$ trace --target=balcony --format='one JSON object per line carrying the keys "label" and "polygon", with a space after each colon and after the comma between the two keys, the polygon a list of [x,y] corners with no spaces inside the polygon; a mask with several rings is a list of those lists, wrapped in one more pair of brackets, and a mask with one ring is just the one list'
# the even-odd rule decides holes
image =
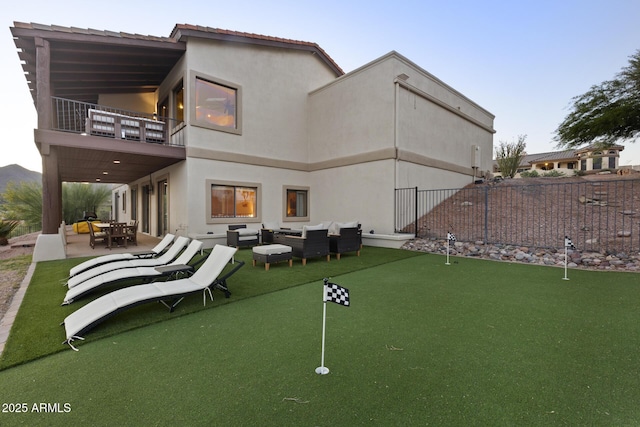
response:
{"label": "balcony", "polygon": [[151,114],[120,109],[55,97],[52,97],[53,107],[53,116],[52,130],[123,140],[174,146],[184,146],[184,124],[170,118],[158,117]]}
{"label": "balcony", "polygon": [[56,97],[51,97],[51,123],[45,127],[41,125],[35,131],[35,142],[52,175],[62,182],[95,182],[119,184],[128,183],[150,176],[156,172],[186,159],[185,137],[186,129],[184,123],[168,118],[156,117],[152,114],[121,109]]}

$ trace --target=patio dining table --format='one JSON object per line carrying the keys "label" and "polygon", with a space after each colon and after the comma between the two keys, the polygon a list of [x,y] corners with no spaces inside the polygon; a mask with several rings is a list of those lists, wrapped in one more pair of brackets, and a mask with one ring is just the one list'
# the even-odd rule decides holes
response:
{"label": "patio dining table", "polygon": [[[114,243],[118,244],[116,240],[122,239],[124,245],[126,248],[127,235],[130,231],[129,230],[133,227],[125,223],[109,222],[94,222],[93,225],[100,229],[101,232],[105,232],[107,236],[106,241],[108,248],[111,248]],[[124,234],[112,235],[112,230],[116,226],[122,227],[119,230],[124,230]]]}

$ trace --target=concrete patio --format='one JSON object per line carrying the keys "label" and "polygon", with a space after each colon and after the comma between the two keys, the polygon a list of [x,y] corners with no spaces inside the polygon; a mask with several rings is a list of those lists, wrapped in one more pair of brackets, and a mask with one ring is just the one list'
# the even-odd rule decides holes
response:
{"label": "concrete patio", "polygon": [[78,234],[72,231],[71,226],[66,226],[66,258],[73,258],[104,255],[108,254],[130,252],[149,250],[158,244],[161,238],[152,236],[142,233],[137,233],[137,245],[133,245],[129,244],[127,247],[121,246],[114,247],[110,249],[103,243],[98,243],[93,250],[89,244],[90,238],[89,234]]}

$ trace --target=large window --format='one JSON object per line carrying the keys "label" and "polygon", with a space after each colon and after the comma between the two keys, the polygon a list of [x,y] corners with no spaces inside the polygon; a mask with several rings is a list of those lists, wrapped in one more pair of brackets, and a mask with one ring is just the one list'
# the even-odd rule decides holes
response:
{"label": "large window", "polygon": [[234,133],[241,134],[241,88],[234,84],[216,79],[200,76],[193,76],[193,90],[194,96],[192,97],[194,117],[191,124],[217,130]]}
{"label": "large window", "polygon": [[592,168],[595,170],[598,169],[602,169],[602,157],[596,157],[598,158],[593,158],[593,164]]}
{"label": "large window", "polygon": [[207,183],[208,194],[207,219],[207,223],[226,222],[230,222],[229,219],[237,219],[247,222],[252,222],[259,221],[259,203],[260,184],[217,182],[209,180]]}
{"label": "large window", "polygon": [[183,83],[181,80],[178,85],[174,88],[173,92],[174,96],[174,114],[173,118],[175,118],[178,123],[184,122],[184,90]]}
{"label": "large window", "polygon": [[284,195],[285,205],[284,209],[285,215],[285,220],[309,221],[309,187],[294,187],[288,186],[284,188]]}

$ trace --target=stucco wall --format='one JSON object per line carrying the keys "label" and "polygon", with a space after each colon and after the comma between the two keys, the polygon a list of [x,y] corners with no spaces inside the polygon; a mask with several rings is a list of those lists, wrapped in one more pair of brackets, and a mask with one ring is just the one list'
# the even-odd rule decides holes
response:
{"label": "stucco wall", "polygon": [[[261,216],[254,220],[249,219],[234,221],[246,223],[251,227],[260,228],[262,222],[266,221],[283,223],[282,216],[284,204],[283,193],[283,185],[290,186],[309,186],[310,200],[312,210],[316,201],[316,197],[319,192],[311,182],[311,177],[308,173],[292,170],[255,166],[245,164],[193,158],[189,158],[186,162],[189,183],[187,224],[189,224],[189,233],[200,234],[210,232],[218,233],[226,231],[229,221],[219,224],[207,224],[206,220],[208,213],[206,208],[210,190],[207,186],[207,181],[256,183],[261,185],[260,204],[258,208]],[[294,221],[286,223],[291,227],[295,227],[300,224]],[[311,222],[315,219],[312,213]]]}
{"label": "stucco wall", "polygon": [[[190,81],[197,75],[234,84],[242,90],[242,131],[240,135],[193,126],[191,107],[185,111],[187,160],[158,173],[168,177],[170,193],[169,231],[180,230],[180,234],[224,233],[229,224],[208,222],[207,201],[210,197],[210,181],[260,184],[259,217],[245,222],[258,229],[265,220],[283,223],[284,202],[283,186],[308,187],[310,223],[359,220],[365,232],[372,230],[380,234],[394,233],[394,189],[398,187],[443,188],[461,187],[472,181],[471,145],[481,146],[481,170],[491,167],[493,115],[406,59],[393,52],[338,79],[326,65],[307,52],[223,43],[192,39],[187,53],[157,92],[161,99],[183,78],[187,106],[192,106]],[[151,206],[152,234],[156,229],[157,213],[155,194]],[[402,73],[409,79],[396,80]],[[294,228],[304,223],[289,222]],[[273,159],[285,164],[273,164]]]}
{"label": "stucco wall", "polygon": [[472,175],[472,145],[480,147],[479,170],[491,171],[493,143],[493,115],[446,84],[397,53],[392,52],[312,92],[309,97],[309,148],[310,162],[328,162],[347,157],[350,162],[355,162],[366,153],[377,153],[381,158],[389,155],[388,150],[399,149],[398,156],[426,167],[433,167]]}
{"label": "stucco wall", "polygon": [[313,187],[312,225],[324,221],[332,221],[345,222],[357,220],[361,223],[364,232],[368,232],[373,229],[377,233],[393,233],[394,203],[394,183],[393,178],[395,160],[386,160],[369,162],[317,171],[313,173]]}
{"label": "stucco wall", "polygon": [[[211,79],[220,79],[242,88],[242,126],[241,135],[215,131],[196,126],[189,126],[188,147],[217,150],[232,153],[294,161],[307,161],[307,95],[309,91],[335,78],[333,72],[315,56],[308,52],[289,49],[270,48],[195,39],[189,39],[185,68],[189,71],[185,77],[185,87],[199,73]],[[192,116],[193,112],[190,108],[187,112],[187,122],[193,124]],[[186,105],[192,105],[192,93],[187,93]]]}

